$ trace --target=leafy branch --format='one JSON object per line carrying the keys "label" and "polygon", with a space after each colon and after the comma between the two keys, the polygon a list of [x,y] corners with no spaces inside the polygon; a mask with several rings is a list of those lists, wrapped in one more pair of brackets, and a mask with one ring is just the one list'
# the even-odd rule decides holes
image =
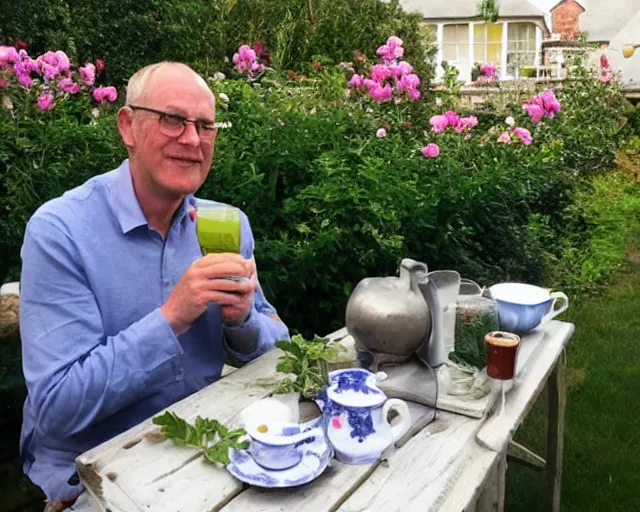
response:
{"label": "leafy branch", "polygon": [[317,337],[307,341],[300,334],[292,336],[291,341],[277,341],[275,345],[286,353],[279,357],[276,368],[279,372],[295,375],[295,379],[288,377],[282,380],[276,387],[274,393],[298,392],[303,398],[314,398],[328,383],[327,362],[337,358],[338,354],[336,349],[327,346],[329,342],[328,338],[321,338]]}
{"label": "leafy branch", "polygon": [[152,421],[155,425],[160,425],[162,434],[178,446],[191,446],[201,449],[206,460],[211,463],[228,464],[229,460],[228,452],[230,448],[244,449],[248,447],[248,441],[239,441],[247,433],[243,428],[230,430],[215,419],[209,419],[198,416],[195,421],[195,426],[189,423],[172,412],[167,411],[163,414],[154,417]]}

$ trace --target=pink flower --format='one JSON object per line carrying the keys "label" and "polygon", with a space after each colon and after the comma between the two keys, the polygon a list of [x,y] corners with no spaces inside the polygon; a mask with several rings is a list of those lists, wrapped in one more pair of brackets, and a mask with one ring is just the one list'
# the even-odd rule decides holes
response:
{"label": "pink flower", "polygon": [[397,64],[395,68],[395,72],[396,76],[399,76],[411,74],[413,72],[413,68],[409,63],[405,61],[402,61]]}
{"label": "pink flower", "polygon": [[459,118],[454,125],[454,129],[457,133],[461,133],[469,129],[470,129],[478,124],[478,119],[474,116]]}
{"label": "pink flower", "polygon": [[430,121],[429,121],[433,131],[436,133],[440,133],[444,131],[447,127],[449,123],[445,115],[436,115],[431,117]]}
{"label": "pink flower", "polygon": [[428,145],[421,150],[422,154],[426,157],[430,158],[434,158],[439,156],[440,150],[437,144],[433,143],[429,143]]}
{"label": "pink flower", "polygon": [[377,64],[371,67],[371,78],[376,82],[380,84],[392,75],[392,72],[387,65],[383,64]]}
{"label": "pink flower", "polygon": [[532,142],[532,138],[531,133],[527,129],[519,127],[517,127],[513,129],[513,133],[519,138],[524,145],[530,145]]}
{"label": "pink flower", "polygon": [[351,78],[347,85],[350,87],[357,88],[363,86],[363,79],[360,75],[356,74],[354,74]]}
{"label": "pink flower", "polygon": [[541,105],[535,104],[523,104],[523,109],[527,111],[530,117],[533,124],[537,125],[544,116],[544,111]]}
{"label": "pink flower", "polygon": [[376,132],[376,137],[381,138],[382,138],[386,137],[387,133],[385,128],[379,128]]}
{"label": "pink flower", "polygon": [[545,91],[540,94],[543,103],[543,107],[545,111],[545,115],[552,120],[556,113],[560,111],[561,107],[554,94],[553,91]]}
{"label": "pink flower", "polygon": [[101,86],[94,89],[92,94],[95,100],[100,103],[105,99],[110,102],[114,102],[117,98],[117,92],[116,88],[112,86],[106,87]]}
{"label": "pink flower", "polygon": [[18,81],[20,84],[26,87],[30,87],[33,83],[33,79],[26,73],[18,73],[17,75]]}
{"label": "pink flower", "polygon": [[393,90],[389,84],[382,87],[378,84],[369,90],[369,94],[371,98],[380,103],[383,102],[388,101],[392,98],[393,94]]}
{"label": "pink flower", "polygon": [[338,429],[342,428],[342,423],[339,416],[334,416],[331,420],[332,427],[336,429]]}
{"label": "pink flower", "polygon": [[379,87],[379,84],[373,80],[367,78],[363,80],[362,85],[368,90],[370,90],[374,88]]}
{"label": "pink flower", "polygon": [[7,80],[1,79],[0,80],[0,88],[4,88],[8,87],[9,83]]}
{"label": "pink flower", "polygon": [[509,132],[505,131],[498,137],[497,142],[500,143],[511,144],[512,142]]}
{"label": "pink flower", "polygon": [[80,84],[76,83],[69,77],[63,77],[58,82],[58,87],[64,92],[68,93],[73,94],[77,93],[80,89]]}
{"label": "pink flower", "polygon": [[40,110],[49,110],[55,107],[54,97],[52,93],[46,93],[37,98],[37,105]]}
{"label": "pink flower", "polygon": [[600,57],[600,64],[602,69],[606,69],[609,68],[609,64],[607,56],[603,53]]}
{"label": "pink flower", "polygon": [[86,85],[93,85],[95,81],[96,67],[92,63],[88,63],[84,66],[79,68],[79,72],[83,80]]}
{"label": "pink flower", "polygon": [[404,91],[408,91],[412,89],[417,89],[420,85],[420,80],[417,74],[404,74],[400,79],[397,84],[398,88]]}
{"label": "pink flower", "polygon": [[0,65],[5,65],[9,63],[16,63],[19,59],[18,53],[15,47],[11,46],[0,46]]}
{"label": "pink flower", "polygon": [[376,53],[378,56],[383,57],[389,54],[391,51],[390,47],[387,45],[382,45],[377,49]]}
{"label": "pink flower", "polygon": [[613,75],[609,68],[602,71],[602,72],[599,76],[599,80],[603,83],[610,83],[613,78]]}
{"label": "pink flower", "polygon": [[96,62],[96,68],[98,73],[100,73],[104,70],[105,66],[104,60],[102,59],[97,59]]}
{"label": "pink flower", "polygon": [[451,111],[447,111],[444,115],[447,120],[447,123],[452,126],[454,126],[458,123],[459,119],[459,117],[457,113],[453,111],[449,110]]}
{"label": "pink flower", "polygon": [[407,92],[407,93],[410,98],[414,100],[420,99],[421,95],[421,92],[417,90],[413,89],[412,89]]}
{"label": "pink flower", "polygon": [[492,78],[496,78],[497,76],[497,68],[493,63],[489,63],[482,66],[481,70],[484,76],[485,77],[490,79]]}
{"label": "pink flower", "polygon": [[396,36],[390,36],[387,41],[386,45],[390,48],[395,48],[401,46],[403,46],[403,40]]}

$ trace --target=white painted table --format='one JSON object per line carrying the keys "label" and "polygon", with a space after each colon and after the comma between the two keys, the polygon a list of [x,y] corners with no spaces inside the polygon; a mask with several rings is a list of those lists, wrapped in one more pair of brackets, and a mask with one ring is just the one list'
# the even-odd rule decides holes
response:
{"label": "white painted table", "polygon": [[[157,428],[149,420],[79,456],[77,460],[78,472],[87,490],[82,501],[90,505],[74,507],[75,510],[179,512],[232,511],[310,511],[335,510],[345,511],[472,510],[502,510],[504,501],[504,477],[507,445],[546,382],[549,390],[549,433],[547,466],[552,510],[559,510],[565,394],[563,381],[564,349],[575,327],[567,322],[551,321],[545,327],[523,337],[521,350],[531,354],[524,364],[519,364],[513,387],[508,393],[504,414],[498,416],[499,402],[483,419],[438,411],[436,420],[424,425],[431,412],[424,406],[411,404],[414,427],[384,462],[355,466],[344,465],[336,461],[315,481],[300,487],[278,490],[249,487],[236,480],[223,469],[207,464],[195,450],[174,446],[170,441],[158,439]],[[242,409],[268,395],[280,376],[274,370],[279,352],[275,350],[168,408],[189,421],[200,415],[231,424]],[[332,336],[345,335],[343,329]]]}

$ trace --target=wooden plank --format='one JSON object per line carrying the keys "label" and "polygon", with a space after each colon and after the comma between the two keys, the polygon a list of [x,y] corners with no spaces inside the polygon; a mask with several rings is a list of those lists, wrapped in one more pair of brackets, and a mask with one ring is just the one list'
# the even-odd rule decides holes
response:
{"label": "wooden plank", "polygon": [[[114,510],[117,503],[122,502],[122,496],[130,496],[131,503],[122,510],[142,509],[174,512],[181,509],[189,512],[206,511],[225,503],[242,491],[244,486],[223,469],[204,463],[201,455],[194,449],[176,447],[169,441],[157,439],[159,428],[153,425],[150,418],[126,432],[79,456],[76,463],[81,480],[100,506]],[[282,353],[277,348],[235,371],[227,370],[227,376],[194,394],[166,408],[191,422],[197,415],[217,419],[225,424],[234,425],[238,413],[248,406],[270,394],[274,386],[283,376],[275,371],[277,359]],[[330,340],[340,339],[349,333],[343,328],[327,336]]]}
{"label": "wooden plank", "polygon": [[340,511],[384,510],[385,511],[434,510],[438,509],[461,472],[470,461],[468,450],[475,445],[473,438],[481,424],[480,420],[443,412],[438,414],[438,419],[427,426],[413,437],[392,456],[387,465],[379,465],[365,482],[339,507]]}
{"label": "wooden plank", "polygon": [[507,457],[508,462],[512,462],[520,464],[536,470],[546,470],[546,460],[524,446],[512,440],[510,440],[508,444]]}
{"label": "wooden plank", "polygon": [[[540,344],[535,357],[523,368],[519,368],[510,390],[507,394],[504,412],[500,414],[500,402],[497,401],[488,418],[476,436],[477,441],[482,445],[496,452],[502,452],[542,389],[557,360],[568,341],[574,330],[574,325],[566,322],[552,321],[544,327],[544,337]],[[528,342],[526,337],[522,343]]]}
{"label": "wooden plank", "polygon": [[[152,424],[149,418],[134,428],[79,456],[76,463],[81,480],[100,503],[111,508],[112,500],[121,492],[132,497],[137,506],[155,510],[164,510],[162,503],[181,502],[199,504],[226,500],[242,490],[242,485],[222,469],[210,467],[209,479],[199,480],[200,486],[193,486],[186,495],[180,481],[185,474],[192,478],[196,472],[192,465],[200,462],[191,449],[175,447],[170,441],[157,442],[158,427]],[[226,424],[233,424],[234,418],[241,410],[269,394],[280,377],[275,371],[276,361],[281,352],[275,349],[245,366],[242,371],[237,371],[179,402],[167,408],[190,422],[198,415],[217,419]],[[107,475],[116,476],[114,485],[106,486]],[[191,511],[210,510],[210,507],[185,509]],[[159,491],[161,484],[164,492]]]}
{"label": "wooden plank", "polygon": [[[221,510],[225,512],[245,512],[249,511],[274,512],[285,510],[288,512],[299,511],[337,510],[342,502],[350,496],[360,485],[364,483],[381,462],[377,462],[366,465],[348,465],[332,460],[329,466],[322,475],[312,482],[294,489],[263,489],[255,487],[250,487],[235,498]],[[412,419],[412,427],[403,438],[398,441],[397,446],[400,447],[410,440],[412,436],[423,429],[425,425],[433,419],[433,410],[418,404],[408,403]],[[397,449],[388,449],[383,456],[390,459],[389,465],[397,456]]]}
{"label": "wooden plank", "polygon": [[564,435],[564,421],[566,401],[566,389],[564,380],[565,358],[562,353],[547,383],[548,391],[548,424],[547,447],[547,477],[550,509],[554,512],[559,512],[561,503],[561,490]]}

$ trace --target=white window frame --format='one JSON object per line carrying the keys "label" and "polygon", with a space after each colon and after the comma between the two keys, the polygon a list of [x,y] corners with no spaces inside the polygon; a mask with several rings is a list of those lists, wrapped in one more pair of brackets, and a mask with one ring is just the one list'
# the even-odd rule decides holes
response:
{"label": "white window frame", "polygon": [[519,69],[522,64],[516,62],[514,72],[510,72],[507,68],[508,64],[507,63],[509,55],[532,55],[533,57],[531,65],[535,66],[538,61],[539,55],[539,49],[541,36],[539,27],[534,23],[526,21],[511,22],[511,24],[521,24],[530,25],[534,29],[533,40],[533,49],[524,51],[521,50],[509,51],[509,45],[514,43],[516,44],[524,42],[529,43],[532,39],[509,39],[508,32],[508,26],[506,31],[507,35],[507,42],[504,49],[505,57],[505,63],[504,74],[509,78],[518,79],[520,70]]}

